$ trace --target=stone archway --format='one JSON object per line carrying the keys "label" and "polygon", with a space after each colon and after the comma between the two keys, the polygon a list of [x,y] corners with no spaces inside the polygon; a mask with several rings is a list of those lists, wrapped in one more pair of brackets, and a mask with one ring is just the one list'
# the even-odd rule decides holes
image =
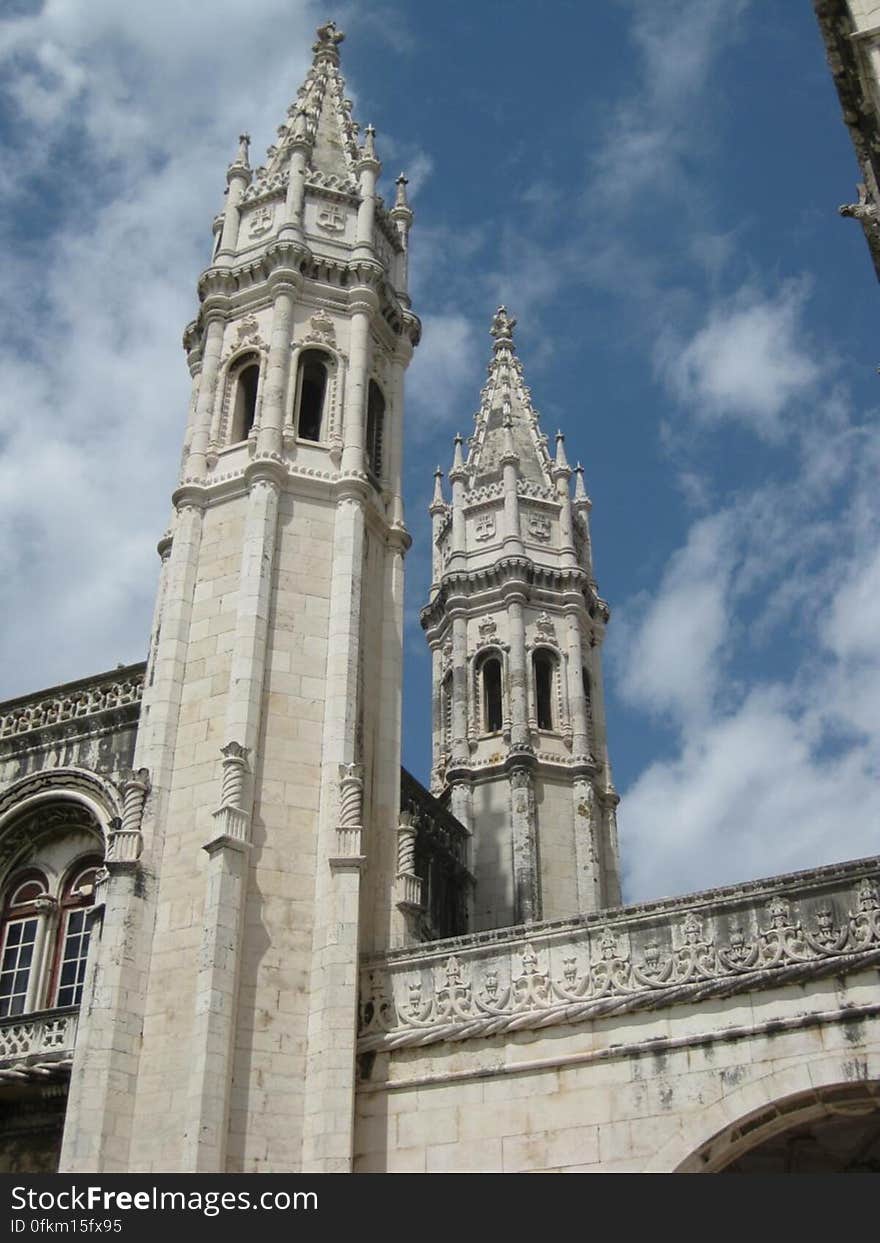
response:
{"label": "stone archway", "polygon": [[763,1173],[880,1172],[880,1081],[858,1081],[823,1086],[779,1100],[724,1128],[694,1152],[676,1170],[683,1173]]}

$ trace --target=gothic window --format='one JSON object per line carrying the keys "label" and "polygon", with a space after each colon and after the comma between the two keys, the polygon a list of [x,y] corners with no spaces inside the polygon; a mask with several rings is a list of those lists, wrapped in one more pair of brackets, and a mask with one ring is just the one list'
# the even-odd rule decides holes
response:
{"label": "gothic window", "polygon": [[88,914],[94,902],[94,892],[98,862],[91,862],[84,866],[80,864],[63,888],[53,988],[55,1006],[78,1005],[81,999],[89,941]]}
{"label": "gothic window", "polygon": [[253,355],[248,355],[238,363],[232,380],[234,387],[230,441],[236,443],[245,440],[253,427],[256,415],[257,395],[260,373],[259,360]]}
{"label": "gothic window", "polygon": [[33,974],[40,966],[35,960],[42,916],[37,902],[46,896],[46,882],[41,876],[33,876],[16,884],[9,897],[3,927],[2,957],[0,961],[0,1018],[22,1014],[28,1006]]}
{"label": "gothic window", "polygon": [[554,688],[555,658],[546,650],[539,650],[533,654],[533,664],[535,695],[536,721],[538,730],[554,730],[553,695]]}
{"label": "gothic window", "polygon": [[321,441],[328,380],[327,356],[322,350],[308,349],[301,354],[298,371],[295,421],[296,433],[302,440]]}
{"label": "gothic window", "polygon": [[382,466],[385,408],[385,399],[376,381],[370,380],[368,392],[366,434],[366,455],[368,469],[377,480],[381,476]]}
{"label": "gothic window", "polygon": [[481,662],[479,673],[482,690],[481,700],[483,733],[497,732],[502,729],[503,712],[502,707],[502,671],[501,660],[496,655],[489,655]]}

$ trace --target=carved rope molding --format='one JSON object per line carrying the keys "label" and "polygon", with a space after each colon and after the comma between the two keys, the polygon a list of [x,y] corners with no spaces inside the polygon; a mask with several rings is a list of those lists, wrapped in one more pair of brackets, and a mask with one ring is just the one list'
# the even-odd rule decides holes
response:
{"label": "carved rope molding", "polygon": [[480,934],[442,946],[421,946],[364,966],[361,988],[361,1051],[418,1046],[587,1020],[628,1011],[657,1008],[804,980],[880,964],[880,860],[860,863],[861,876],[852,877],[856,864],[778,879],[776,892],[764,883],[638,908],[623,909],[598,918]]}

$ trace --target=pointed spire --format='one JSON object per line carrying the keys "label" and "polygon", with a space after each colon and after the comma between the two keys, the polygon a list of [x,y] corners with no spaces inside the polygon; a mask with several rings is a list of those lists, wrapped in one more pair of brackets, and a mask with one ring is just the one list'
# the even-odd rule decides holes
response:
{"label": "pointed spire", "polygon": [[362,149],[362,157],[376,160],[375,139],[376,130],[372,124],[368,124],[364,130],[365,137]]}
{"label": "pointed spire", "polygon": [[354,182],[355,167],[360,157],[356,126],[351,115],[351,101],[347,98],[344,80],[339,70],[339,45],[345,37],[333,22],[328,22],[317,29],[317,39],[313,46],[313,62],[294,101],[288,109],[285,122],[279,129],[279,141],[267,153],[266,167],[257,170],[257,181],[261,185],[286,174],[293,153],[297,148],[306,150],[310,167],[321,175],[336,177],[342,184]]}
{"label": "pointed spire", "polygon": [[396,187],[394,208],[404,208],[409,209],[406,188],[409,181],[402,170],[395,182]]}
{"label": "pointed spire", "polygon": [[581,463],[577,462],[575,469],[576,480],[575,482],[574,503],[584,505],[591,506],[591,501],[585,489],[584,478],[584,469]]}
{"label": "pointed spire", "polygon": [[567,458],[564,445],[565,437],[561,430],[558,430],[556,436],[556,454],[554,466],[556,471],[562,471],[570,473],[570,467]]}
{"label": "pointed spire", "polygon": [[442,485],[443,477],[443,472],[441,468],[438,464],[434,473],[434,488],[432,500],[429,513],[442,512],[446,510],[446,503],[443,494],[443,489]]}
{"label": "pointed spire", "polygon": [[452,470],[450,472],[450,479],[455,472],[464,472],[464,462],[463,451],[462,447],[463,443],[463,438],[460,434],[456,434],[454,442],[454,450]]}

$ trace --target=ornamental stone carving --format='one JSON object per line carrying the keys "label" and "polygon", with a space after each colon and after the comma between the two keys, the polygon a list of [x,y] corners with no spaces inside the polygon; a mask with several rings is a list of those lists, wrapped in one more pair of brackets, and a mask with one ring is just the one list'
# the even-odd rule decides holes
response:
{"label": "ornamental stone carving", "polygon": [[[707,895],[688,911],[678,899],[622,910],[617,916],[531,926],[526,939],[517,928],[494,936],[492,941],[461,937],[451,958],[426,945],[394,952],[368,969],[383,978],[382,992],[392,1001],[362,1028],[362,1050],[427,1044],[439,1040],[457,1040],[674,1004],[803,981],[880,963],[880,900],[877,875],[858,875],[864,864],[821,869],[782,882],[769,895],[765,881]],[[512,773],[514,795],[526,795],[528,773]]]}
{"label": "ornamental stone carving", "polygon": [[487,541],[495,536],[496,528],[495,515],[492,513],[486,513],[477,516],[475,520],[475,536],[478,541]]}
{"label": "ornamental stone carving", "polygon": [[255,238],[264,236],[271,231],[274,222],[275,210],[274,204],[263,204],[253,209],[250,215],[248,228],[250,236]]}

